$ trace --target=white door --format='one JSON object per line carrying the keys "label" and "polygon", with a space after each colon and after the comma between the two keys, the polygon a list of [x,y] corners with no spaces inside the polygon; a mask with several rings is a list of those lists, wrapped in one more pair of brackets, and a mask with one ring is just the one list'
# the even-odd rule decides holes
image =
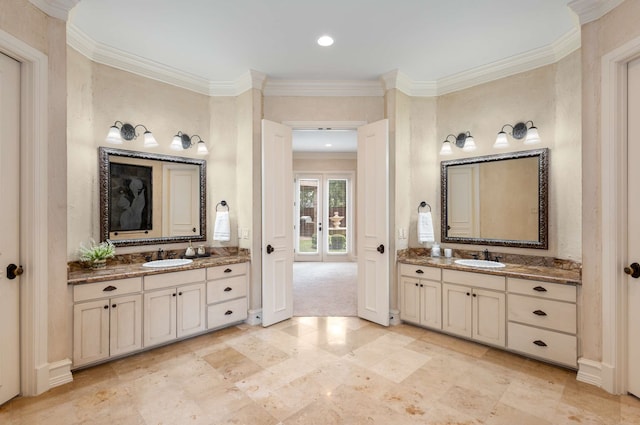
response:
{"label": "white door", "polygon": [[[637,59],[628,64],[628,155],[628,186],[628,264],[640,262],[640,201],[637,188],[640,181],[640,167],[636,164],[640,156],[640,132],[638,126],[640,119],[640,59]],[[640,278],[635,278],[627,275],[628,297],[628,391],[640,398],[640,307]]]}
{"label": "white door", "polygon": [[358,189],[357,194],[358,286],[358,316],[362,318],[385,326],[389,325],[389,211],[388,119],[358,127],[357,168]]}
{"label": "white door", "polygon": [[477,237],[481,236],[478,231],[479,223],[478,182],[478,165],[472,165],[464,166],[461,165],[448,168],[447,222],[448,226],[447,232],[447,236],[452,237]]}
{"label": "white door", "polygon": [[323,261],[324,245],[324,228],[322,219],[323,215],[323,175],[316,175],[298,174],[295,179],[296,193],[295,208],[294,225],[296,229],[295,236],[295,261]]}
{"label": "white door", "polygon": [[19,153],[20,141],[19,137],[20,83],[20,63],[0,53],[0,135],[0,198],[2,202],[0,209],[0,357],[0,405],[20,393],[19,292],[20,277],[10,279],[6,272],[9,264],[20,265],[19,250]]}
{"label": "white door", "polygon": [[263,119],[262,124],[262,299],[263,327],[291,318],[293,313],[293,192],[290,187],[293,181],[292,160],[292,131],[289,127]]}

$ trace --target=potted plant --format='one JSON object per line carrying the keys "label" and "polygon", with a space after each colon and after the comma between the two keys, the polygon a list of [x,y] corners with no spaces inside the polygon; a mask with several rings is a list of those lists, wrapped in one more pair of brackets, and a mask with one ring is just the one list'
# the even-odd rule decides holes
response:
{"label": "potted plant", "polygon": [[107,240],[98,244],[92,239],[89,246],[85,246],[82,242],[78,250],[80,261],[90,264],[94,268],[102,268],[106,266],[106,259],[115,257],[115,247],[111,241]]}

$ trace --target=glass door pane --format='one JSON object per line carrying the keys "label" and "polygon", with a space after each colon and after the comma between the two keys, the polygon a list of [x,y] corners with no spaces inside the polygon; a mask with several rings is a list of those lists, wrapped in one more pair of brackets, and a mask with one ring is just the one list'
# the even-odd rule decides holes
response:
{"label": "glass door pane", "polygon": [[328,204],[328,216],[326,221],[328,225],[328,254],[345,254],[348,252],[349,240],[348,224],[350,221],[348,203],[348,179],[335,179],[331,178],[327,180],[328,192],[327,196]]}
{"label": "glass door pane", "polygon": [[[312,178],[300,178],[298,181],[298,199],[297,199],[299,223],[297,227],[297,245],[296,254],[308,256],[313,255],[317,255],[322,252],[318,238],[318,226],[321,179]],[[307,257],[307,261],[313,259]]]}

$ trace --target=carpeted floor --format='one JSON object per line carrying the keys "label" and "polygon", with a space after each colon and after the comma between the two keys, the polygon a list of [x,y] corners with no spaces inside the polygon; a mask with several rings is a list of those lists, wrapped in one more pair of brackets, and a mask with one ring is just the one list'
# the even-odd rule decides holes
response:
{"label": "carpeted floor", "polygon": [[293,301],[294,316],[357,316],[357,263],[353,262],[293,262]]}

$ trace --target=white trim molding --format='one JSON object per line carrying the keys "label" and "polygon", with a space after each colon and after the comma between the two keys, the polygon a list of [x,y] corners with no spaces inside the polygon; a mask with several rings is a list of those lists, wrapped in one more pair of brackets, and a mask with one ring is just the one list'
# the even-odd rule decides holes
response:
{"label": "white trim molding", "polygon": [[260,307],[259,309],[249,310],[248,313],[248,317],[245,321],[246,324],[253,326],[257,326],[262,324],[262,310]]}
{"label": "white trim molding", "polygon": [[607,13],[621,4],[625,0],[573,0],[568,2],[568,7],[574,11],[578,17],[581,25],[583,25],[596,20],[603,16]]}
{"label": "white trim molding", "polygon": [[602,387],[602,363],[594,361],[587,359],[581,358],[578,360],[579,370],[577,376],[577,380],[581,382],[587,383],[598,387]]}
{"label": "white trim molding", "polygon": [[626,391],[627,364],[626,352],[627,328],[626,277],[623,273],[621,264],[625,264],[627,253],[626,239],[627,231],[627,182],[626,131],[627,127],[626,116],[626,73],[627,63],[640,56],[640,36],[603,56],[601,64],[601,137],[600,141],[601,163],[601,203],[602,249],[601,266],[602,304],[602,388],[611,393],[618,394]]}
{"label": "white trim molding", "polygon": [[21,222],[20,257],[26,271],[21,278],[20,307],[21,345],[20,349],[21,365],[21,391],[23,395],[37,395],[49,389],[48,340],[48,221],[47,217],[48,179],[48,59],[46,55],[8,33],[0,29],[0,51],[6,53],[21,63],[21,149],[20,154],[22,195],[20,204]]}
{"label": "white trim molding", "polygon": [[402,323],[400,319],[400,311],[397,309],[390,309],[389,314],[389,325],[392,326],[396,326],[401,324]]}
{"label": "white trim molding", "polygon": [[350,80],[334,81],[312,80],[267,80],[264,92],[264,96],[383,96],[384,92],[381,82],[377,80]]}
{"label": "white trim molding", "polygon": [[72,363],[70,359],[65,359],[60,361],[49,364],[49,387],[53,388],[73,381],[73,377],[71,371],[71,367]]}
{"label": "white trim molding", "polygon": [[67,21],[70,10],[81,0],[29,0],[32,4],[41,10],[48,15],[62,20]]}

